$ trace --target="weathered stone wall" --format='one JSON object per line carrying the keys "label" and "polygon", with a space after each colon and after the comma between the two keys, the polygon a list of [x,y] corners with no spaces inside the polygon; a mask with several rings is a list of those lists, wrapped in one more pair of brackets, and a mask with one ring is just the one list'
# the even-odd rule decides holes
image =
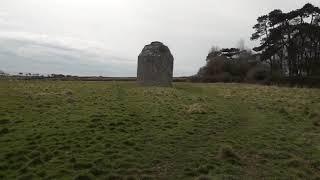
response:
{"label": "weathered stone wall", "polygon": [[140,54],[138,58],[138,62],[137,79],[138,83],[145,85],[167,86],[171,86],[172,84],[173,72],[173,65],[174,59],[168,47],[164,45],[160,42],[153,42],[149,45],[146,45]]}

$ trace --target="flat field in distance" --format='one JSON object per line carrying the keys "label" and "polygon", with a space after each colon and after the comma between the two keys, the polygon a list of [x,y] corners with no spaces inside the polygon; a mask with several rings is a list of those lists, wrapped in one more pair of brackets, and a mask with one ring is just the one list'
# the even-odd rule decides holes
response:
{"label": "flat field in distance", "polygon": [[282,88],[242,84],[207,84],[175,83],[173,88],[140,87],[133,82],[94,82],[72,81],[68,82],[52,81],[0,81],[0,179],[167,179],[215,179],[230,178],[257,179],[266,178],[287,179],[294,178],[307,179],[320,178],[320,90],[314,89]]}

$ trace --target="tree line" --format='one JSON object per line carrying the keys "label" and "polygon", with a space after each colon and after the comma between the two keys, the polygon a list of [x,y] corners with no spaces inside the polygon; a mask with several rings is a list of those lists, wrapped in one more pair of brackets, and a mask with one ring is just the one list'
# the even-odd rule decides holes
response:
{"label": "tree line", "polygon": [[283,75],[287,75],[292,78],[294,77],[315,76],[320,75],[320,19],[320,9],[311,4],[307,4],[300,9],[285,13],[280,10],[275,10],[266,15],[262,16],[257,19],[258,23],[254,26],[255,32],[250,39],[255,40],[260,39],[261,45],[254,48],[254,50],[261,53],[261,60],[270,62],[271,70],[278,70]]}
{"label": "tree line", "polygon": [[[209,53],[206,66],[200,69],[197,75],[193,77],[195,80],[202,81],[236,81],[248,81],[253,76],[258,81],[262,79],[266,82],[270,82],[311,83],[320,83],[320,9],[309,3],[298,9],[285,13],[278,9],[272,11],[265,15],[258,17],[257,22],[253,27],[254,31],[250,40],[260,41],[260,46],[253,48],[254,54],[249,50],[242,50],[238,48],[222,49],[213,48]],[[233,66],[233,70],[229,69]],[[218,76],[223,77],[219,79]]]}

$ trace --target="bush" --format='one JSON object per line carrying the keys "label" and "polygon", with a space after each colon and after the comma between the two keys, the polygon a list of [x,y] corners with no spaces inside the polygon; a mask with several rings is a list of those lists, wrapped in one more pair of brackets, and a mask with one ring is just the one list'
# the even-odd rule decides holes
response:
{"label": "bush", "polygon": [[[247,51],[239,52],[238,56],[231,56],[233,57],[225,56],[222,52],[219,54],[214,53],[208,55],[206,65],[200,69],[197,75],[190,78],[192,82],[244,82],[247,78],[249,72],[249,79],[256,81],[256,79],[261,79],[265,80],[267,77],[266,72],[267,74],[268,68],[265,66],[261,65],[261,63],[256,60],[256,56]],[[257,70],[251,70],[256,67],[260,67]]]}
{"label": "bush", "polygon": [[265,82],[269,80],[270,80],[270,75],[269,68],[267,66],[263,65],[258,65],[249,70],[246,76],[246,80],[250,82]]}

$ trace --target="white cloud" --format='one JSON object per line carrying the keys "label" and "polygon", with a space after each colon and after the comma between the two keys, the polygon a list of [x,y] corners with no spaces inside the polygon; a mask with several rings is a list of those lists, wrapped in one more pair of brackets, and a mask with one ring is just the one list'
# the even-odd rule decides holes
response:
{"label": "white cloud", "polygon": [[6,22],[5,18],[7,14],[6,12],[0,11],[0,24],[5,24]]}
{"label": "white cloud", "polygon": [[82,51],[94,54],[98,54],[102,56],[107,55],[114,54],[116,53],[106,48],[104,44],[98,42],[79,39],[68,37],[58,37],[50,36],[46,34],[37,34],[25,32],[1,32],[0,30],[0,39],[8,39],[27,42],[41,46],[45,46],[54,48],[58,49],[71,50],[75,50]]}

